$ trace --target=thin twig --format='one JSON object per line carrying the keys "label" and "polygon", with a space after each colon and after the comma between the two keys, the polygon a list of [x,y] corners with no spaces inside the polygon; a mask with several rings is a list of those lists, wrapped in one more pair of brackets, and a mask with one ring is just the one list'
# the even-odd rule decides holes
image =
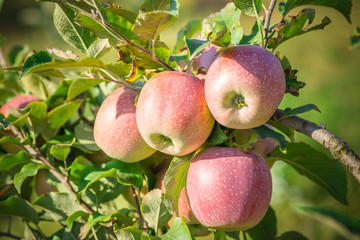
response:
{"label": "thin twig", "polygon": [[[29,145],[25,145],[24,147],[29,154],[35,159],[39,160],[51,168],[48,170],[67,188],[71,195],[77,200],[77,196],[76,192],[69,182],[68,179],[59,172],[57,170],[41,153],[39,149],[35,147],[33,147]],[[88,205],[83,201],[80,198],[79,203],[89,214],[93,214],[94,210]],[[13,126],[10,127],[13,133],[23,141],[25,140],[22,134]]]}
{"label": "thin twig", "polygon": [[14,235],[10,233],[8,233],[0,232],[0,237],[4,236],[5,237],[16,239],[21,240],[25,240],[25,239]]}
{"label": "thin twig", "polygon": [[[153,54],[150,52],[139,46],[135,44],[129,40],[123,35],[110,25],[107,23],[105,23],[105,26],[110,29],[116,34],[124,41],[128,44],[146,54],[152,57],[153,57]],[[156,56],[153,60],[157,62],[165,67],[169,70],[173,71],[177,71],[173,67],[163,61],[157,57]]]}
{"label": "thin twig", "polygon": [[314,123],[304,119],[297,116],[294,116],[282,118],[283,114],[283,110],[277,110],[273,116],[272,120],[276,121],[301,133],[310,137],[321,144],[330,151],[333,157],[344,165],[346,169],[348,169],[360,184],[360,159],[354,152],[347,143],[329,131],[324,127],[319,126]]}
{"label": "thin twig", "polygon": [[139,197],[136,190],[132,185],[131,187],[133,194],[134,199],[136,204],[137,212],[139,215],[139,226],[140,230],[143,230],[147,228],[146,225],[145,221],[141,212],[140,205]]}
{"label": "thin twig", "polygon": [[8,185],[1,190],[0,193],[0,197],[8,191],[12,186],[12,184],[10,184]]}
{"label": "thin twig", "polygon": [[255,1],[256,0],[252,0],[253,6],[255,13],[255,14],[257,21],[258,25],[258,29],[259,29],[262,41],[261,42],[262,47],[264,47],[264,37],[262,28],[261,23],[261,21],[258,13],[256,8]]}
{"label": "thin twig", "polygon": [[[104,80],[108,80],[115,82],[115,83],[123,85],[131,89],[136,90],[137,90],[137,88],[131,85],[115,73],[107,69],[99,69],[106,74],[111,77],[111,78],[104,78]],[[115,80],[113,79],[119,79],[120,81],[120,82]],[[113,80],[110,80],[112,77]]]}
{"label": "thin twig", "polygon": [[247,240],[246,233],[245,231],[242,231],[243,236],[243,240]]}
{"label": "thin twig", "polygon": [[265,20],[264,27],[265,33],[264,44],[264,48],[266,48],[268,42],[268,38],[269,28],[271,17],[275,7],[277,0],[271,0],[268,10],[265,11]]}

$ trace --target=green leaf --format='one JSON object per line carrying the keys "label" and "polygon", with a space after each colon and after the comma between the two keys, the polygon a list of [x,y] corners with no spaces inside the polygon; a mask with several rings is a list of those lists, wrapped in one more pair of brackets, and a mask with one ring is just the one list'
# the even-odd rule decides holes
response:
{"label": "green leaf", "polygon": [[283,15],[286,15],[288,12],[296,7],[306,5],[314,5],[319,6],[330,7],[335,9],[341,13],[342,13],[344,17],[348,20],[349,23],[351,23],[350,15],[351,11],[352,4],[351,0],[287,0],[286,5],[285,3],[284,11]]}
{"label": "green leaf", "polygon": [[282,234],[282,235],[276,238],[276,240],[307,240],[309,239],[305,237],[305,236],[298,232],[294,231],[289,231]]}
{"label": "green leaf", "polygon": [[77,211],[71,214],[67,219],[67,227],[70,227],[72,223],[78,219],[79,218],[88,217],[89,215],[88,213],[81,210],[80,210],[78,211]]}
{"label": "green leaf", "polygon": [[83,174],[83,170],[93,168],[91,169],[96,169],[92,162],[91,162],[84,157],[82,156],[78,156],[73,162],[70,167],[71,168],[70,175],[70,180],[74,182],[74,183],[78,185],[82,179]]}
{"label": "green leaf", "polygon": [[12,48],[9,54],[9,61],[12,66],[17,66],[21,65],[24,60],[26,56],[30,51],[30,50],[29,46],[25,45],[26,46],[17,45]]}
{"label": "green leaf", "polygon": [[280,56],[276,54],[276,55],[280,62],[283,68],[286,80],[286,93],[289,93],[293,95],[294,96],[299,96],[299,90],[304,87],[305,87],[306,84],[303,82],[297,80],[297,76],[296,75],[298,71],[296,69],[292,69],[292,68],[289,61],[285,56],[282,58],[280,58]]}
{"label": "green leaf", "polygon": [[218,12],[212,14],[203,21],[203,25],[202,34],[208,39],[220,46],[227,46],[231,43],[235,45],[238,45],[240,41],[243,36],[243,32],[242,28],[239,23],[239,19],[242,12],[232,3],[228,3],[225,7]]}
{"label": "green leaf", "polygon": [[277,122],[271,121],[270,120],[266,123],[274,127],[283,133],[288,137],[290,141],[292,141],[295,135],[295,130],[284,125]]}
{"label": "green leaf", "polygon": [[172,240],[176,239],[181,240],[191,240],[192,238],[186,224],[184,222],[181,218],[176,218],[172,220],[172,223],[170,228],[168,232],[160,237],[161,240]]}
{"label": "green leaf", "polygon": [[260,126],[253,129],[260,138],[264,139],[268,137],[272,138],[273,139],[278,142],[279,147],[282,152],[286,153],[287,149],[287,146],[288,142],[283,135],[263,125]]}
{"label": "green leaf", "polygon": [[324,17],[321,23],[317,25],[310,27],[309,26],[313,21],[315,17],[315,10],[313,9],[307,8],[300,11],[297,16],[293,16],[285,17],[283,21],[276,25],[273,28],[277,34],[277,36],[269,39],[268,43],[268,47],[274,49],[278,47],[282,43],[294,37],[316,30],[324,29],[328,25],[332,22],[328,17]]}
{"label": "green leaf", "polygon": [[20,77],[20,81],[22,79],[28,74],[32,72],[31,70],[37,67],[52,61],[53,59],[51,55],[46,51],[40,51],[35,53],[26,59],[22,68],[22,72]]}
{"label": "green leaf", "polygon": [[0,215],[4,215],[17,216],[25,219],[25,220],[37,223],[39,222],[39,217],[37,213],[31,206],[28,202],[20,198],[13,196],[10,197],[4,201],[0,201]]}
{"label": "green leaf", "polygon": [[120,183],[124,185],[130,186],[134,186],[138,191],[140,191],[143,185],[143,180],[144,180],[142,172],[139,169],[137,164],[132,164],[126,163],[116,160],[115,160],[106,164],[105,168],[107,169],[111,169],[113,168],[117,169],[117,178]]}
{"label": "green leaf", "polygon": [[30,114],[29,115],[31,123],[31,127],[32,127],[35,133],[40,133],[45,129],[47,122],[48,118],[47,117],[47,106],[45,102],[39,101],[35,101],[30,103],[26,106],[26,110],[31,110]]}
{"label": "green leaf", "polygon": [[48,117],[49,123],[43,134],[45,136],[49,139],[50,138],[55,134],[57,130],[65,124],[76,112],[83,102],[81,101],[83,100],[73,100],[75,101],[68,102],[61,105],[55,108],[49,112]]}
{"label": "green leaf", "polygon": [[155,189],[146,194],[142,202],[141,209],[143,216],[149,227],[150,227],[155,230],[155,233],[157,233],[158,228],[165,225],[171,218],[172,216],[167,210],[163,202],[162,194],[160,189]]}
{"label": "green leaf", "polygon": [[170,12],[166,11],[151,11],[153,12],[140,13],[137,18],[135,23],[133,26],[132,31],[137,33],[149,40],[151,41],[155,40],[160,33],[168,27],[169,27],[171,23],[177,20],[177,16],[174,14]]}
{"label": "green leaf", "polygon": [[0,130],[2,130],[8,128],[11,124],[11,123],[4,120],[0,118]]}
{"label": "green leaf", "polygon": [[103,6],[103,8],[104,10],[115,14],[125,19],[132,24],[134,24],[136,19],[138,15],[136,12],[126,9],[119,7],[121,6],[116,6],[116,5],[111,3],[107,3],[107,4]]}
{"label": "green leaf", "polygon": [[177,34],[177,40],[174,49],[174,53],[178,52],[182,48],[185,46],[185,38],[189,39],[193,37],[196,33],[201,31],[202,26],[202,22],[198,20],[193,20],[189,22],[186,25],[180,29]]}
{"label": "green leaf", "polygon": [[289,108],[284,109],[282,118],[284,118],[297,115],[308,112],[309,111],[315,110],[316,111],[321,112],[319,108],[316,105],[312,104],[306,104],[308,105],[304,105],[300,107],[298,107],[293,109]]}
{"label": "green leaf", "polygon": [[189,39],[185,38],[186,45],[188,49],[190,57],[190,60],[197,56],[204,48],[210,44],[210,41],[207,41],[195,39]]}
{"label": "green leaf", "polygon": [[329,159],[327,155],[314,149],[310,146],[304,143],[289,143],[287,146],[287,152],[285,155],[276,149],[271,153],[271,159],[276,160],[282,160],[294,168],[298,172],[324,188],[336,199],[343,204],[347,204],[346,193],[347,195],[347,179],[345,170],[339,162],[333,159]]}
{"label": "green leaf", "polygon": [[27,154],[23,151],[20,151],[14,154],[5,154],[0,157],[0,171],[8,171],[19,164],[26,163],[30,162],[30,159]]}
{"label": "green leaf", "polygon": [[317,215],[321,217],[319,220],[323,221],[321,222],[326,222],[326,219],[331,219],[335,221],[339,224],[346,228],[350,232],[355,234],[359,234],[360,232],[360,220],[349,214],[332,208],[327,207],[315,206],[296,206],[300,209],[308,213],[312,216]]}
{"label": "green leaf", "polygon": [[131,226],[118,230],[116,230],[114,231],[116,235],[117,239],[132,240],[148,240],[153,239],[155,238],[151,237],[144,231],[139,230],[137,227]]}
{"label": "green leaf", "polygon": [[52,154],[55,158],[59,160],[66,161],[67,158],[71,150],[71,147],[74,143],[76,139],[74,137],[73,140],[71,143],[67,144],[62,143],[51,146],[50,150],[50,154]]}
{"label": "green leaf", "polygon": [[24,237],[25,239],[34,240],[40,239],[42,238],[42,234],[37,230],[32,228],[29,223],[25,221],[24,228],[25,226]]}
{"label": "green leaf", "polygon": [[73,196],[68,193],[51,192],[46,195],[42,195],[33,202],[32,205],[36,205],[50,212],[52,216],[53,216],[55,221],[65,220],[74,213],[78,211],[83,211],[83,209],[75,200]]}
{"label": "green leaf", "polygon": [[95,58],[88,57],[84,58],[79,61],[72,59],[60,60],[52,58],[49,52],[45,51],[41,51],[33,54],[26,60],[22,69],[22,73],[20,79],[23,79],[27,75],[31,73],[54,69],[62,68],[81,67],[87,67],[100,68],[105,69],[105,65],[99,59]]}
{"label": "green leaf", "polygon": [[105,81],[102,79],[92,78],[88,78],[90,79],[76,79],[71,82],[68,92],[67,97],[67,101],[69,101],[73,99],[90,88],[95,86]]}
{"label": "green leaf", "polygon": [[88,220],[86,224],[86,230],[84,236],[83,234],[83,239],[87,237],[87,236],[90,232],[93,227],[100,222],[102,222],[107,219],[108,219],[108,216],[105,216],[100,214],[96,212],[90,215]]}
{"label": "green leaf", "polygon": [[75,15],[75,11],[72,9],[63,5],[55,4],[54,14],[53,15],[53,19],[55,27],[62,38],[70,45],[80,50],[84,53],[87,53],[88,49],[92,42],[91,39],[90,32],[86,29],[79,26],[74,22]]}
{"label": "green leaf", "polygon": [[96,145],[93,134],[93,127],[85,123],[80,123],[82,124],[79,124],[74,128],[76,139],[86,148],[91,151],[100,151],[100,148]]}
{"label": "green leaf", "polygon": [[357,26],[355,29],[353,34],[351,35],[350,40],[350,48],[354,48],[360,45],[360,26]]}
{"label": "green leaf", "polygon": [[70,7],[75,9],[78,11],[84,11],[88,13],[92,13],[91,12],[93,8],[87,3],[87,1],[69,0],[38,0],[36,1],[43,2],[51,2],[56,3]]}
{"label": "green leaf", "polygon": [[216,145],[221,143],[227,140],[228,140],[228,136],[225,134],[221,128],[220,124],[216,122],[214,127],[208,139],[206,140],[211,144]]}
{"label": "green leaf", "polygon": [[[116,47],[116,45],[122,43],[124,40],[120,37],[115,35],[108,31],[106,27],[101,24],[93,19],[85,15],[80,12],[76,12],[76,22],[77,22],[82,26],[87,28],[93,32],[98,38],[104,39],[108,39],[111,46]],[[116,26],[116,30],[126,37],[129,41],[130,40],[134,39],[137,35],[132,32],[131,31],[131,30],[121,26]]]}
{"label": "green leaf", "polygon": [[44,164],[40,164],[32,162],[30,162],[22,167],[21,171],[14,176],[14,186],[19,193],[21,193],[21,186],[25,179],[32,176],[35,176],[40,169],[49,168],[48,166]]}
{"label": "green leaf", "polygon": [[256,16],[256,13],[260,13],[262,5],[262,0],[233,0],[237,8],[238,8],[247,15],[250,16]]}
{"label": "green leaf", "polygon": [[277,225],[276,227],[277,222],[274,210],[270,207],[269,207],[263,219],[254,227],[247,230],[246,231],[247,235],[249,235],[249,240],[261,240],[265,239],[270,240],[275,240],[275,238],[277,234]]}
{"label": "green leaf", "polygon": [[105,53],[109,51],[111,47],[108,39],[99,39],[95,41],[89,46],[87,53],[89,57],[98,58],[104,55]]}
{"label": "green leaf", "polygon": [[172,215],[178,216],[178,203],[180,194],[182,190],[185,185],[187,173],[193,154],[189,154],[181,157],[175,157],[173,158],[164,178],[165,194],[164,199],[164,203],[167,208]]}

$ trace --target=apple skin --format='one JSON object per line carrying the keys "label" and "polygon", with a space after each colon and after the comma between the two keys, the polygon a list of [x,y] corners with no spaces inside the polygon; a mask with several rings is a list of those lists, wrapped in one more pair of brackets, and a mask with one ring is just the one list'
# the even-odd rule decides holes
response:
{"label": "apple skin", "polygon": [[[193,62],[192,69],[196,71],[203,67],[206,72],[207,72],[211,65],[218,56],[218,51],[221,48],[215,45],[211,44],[209,46],[205,48],[201,54],[195,57]],[[202,73],[200,73],[196,75],[198,78],[204,81],[206,80],[206,74]]]}
{"label": "apple skin", "polygon": [[239,129],[247,129],[259,126],[267,122],[276,110],[280,103],[285,93],[286,83],[283,69],[280,63],[274,55],[268,51],[258,46],[250,45],[241,45],[230,47],[223,51],[219,57],[213,62],[208,71],[205,83],[205,97],[210,110],[215,119],[222,125],[230,128]]}
{"label": "apple skin", "polygon": [[[195,224],[199,223],[193,213],[190,207],[187,197],[185,187],[184,187],[180,193],[180,194],[178,202],[178,213],[180,218],[185,217],[187,220],[186,224]],[[159,181],[156,185],[156,187],[160,189],[163,194],[165,194],[165,190],[164,179],[166,172],[167,171],[163,171],[158,179],[159,179]],[[170,228],[171,224],[171,223],[174,218],[174,217],[172,217],[168,224]]]}
{"label": "apple skin", "polygon": [[147,81],[142,90],[139,96],[136,113],[137,123],[140,132],[146,142],[153,148],[170,155],[182,156],[194,151],[203,144],[211,133],[214,123],[214,119],[211,115],[206,103],[204,93],[204,84],[201,80],[194,76],[183,72],[170,72],[166,71],[157,74]]}
{"label": "apple skin", "polygon": [[117,89],[106,98],[100,107],[95,120],[94,127],[94,138],[95,142],[106,154],[112,158],[127,162],[136,162],[145,159],[157,151],[148,146],[139,133],[136,122],[136,114],[135,99],[137,95],[137,92],[128,88],[123,87],[118,89]]}
{"label": "apple skin", "polygon": [[238,148],[218,147],[211,147],[200,152],[191,162],[188,170],[186,182],[186,190],[190,206],[195,216],[201,224],[209,228],[227,231],[236,231],[248,229],[258,224],[264,216],[269,206],[272,192],[272,182],[270,170],[264,159],[258,154],[254,152],[245,153]]}
{"label": "apple skin", "polygon": [[30,102],[36,101],[40,101],[41,99],[35,96],[31,95],[18,95],[20,96],[16,96],[3,105],[0,109],[0,113],[2,113],[6,118],[9,114],[9,107],[12,107],[16,109],[22,109],[26,107]]}
{"label": "apple skin", "polygon": [[[278,145],[278,143],[274,140],[273,139],[268,137],[269,138],[260,139],[262,138],[258,137],[258,142],[257,147],[253,150],[258,153],[264,158],[268,157],[272,152]],[[266,124],[265,124],[263,124],[267,127],[273,130],[275,129],[270,125]]]}

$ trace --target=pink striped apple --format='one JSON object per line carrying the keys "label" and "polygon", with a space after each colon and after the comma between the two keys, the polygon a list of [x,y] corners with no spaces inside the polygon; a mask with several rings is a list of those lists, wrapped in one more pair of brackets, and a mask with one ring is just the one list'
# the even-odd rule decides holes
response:
{"label": "pink striped apple", "polygon": [[186,190],[190,206],[195,216],[200,223],[209,228],[227,231],[236,231],[248,229],[258,224],[264,216],[269,206],[272,192],[272,181],[269,168],[264,159],[258,154],[254,152],[245,153],[238,148],[220,147],[211,147],[200,152],[191,162],[188,170],[186,182]]}
{"label": "pink striped apple", "polygon": [[204,93],[204,85],[202,81],[194,76],[183,72],[162,72],[157,74],[146,82],[139,96],[136,114],[138,128],[145,141],[153,148],[170,155],[182,156],[194,151],[204,143],[210,134],[214,124],[214,120],[206,104]]}
{"label": "pink striped apple", "polygon": [[139,133],[136,122],[136,114],[135,99],[137,95],[137,92],[128,88],[122,87],[111,93],[104,101],[99,109],[98,113],[97,113],[94,125],[94,138],[95,142],[106,154],[112,158],[118,159],[125,162],[136,162],[146,158],[153,154],[157,150],[155,150],[148,146]]}
{"label": "pink striped apple", "polygon": [[281,64],[272,53],[260,47],[252,45],[241,45],[230,47],[222,52],[220,56],[213,62],[208,71],[205,83],[205,97],[210,110],[215,119],[221,124],[227,127],[237,129],[247,129],[256,127],[261,125],[268,121],[275,111],[280,103],[284,95],[286,86],[285,78]]}

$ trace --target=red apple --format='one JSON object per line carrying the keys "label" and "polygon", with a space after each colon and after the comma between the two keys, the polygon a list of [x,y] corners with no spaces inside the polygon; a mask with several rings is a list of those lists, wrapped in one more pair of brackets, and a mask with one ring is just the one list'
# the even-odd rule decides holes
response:
{"label": "red apple", "polygon": [[136,115],[138,128],[145,141],[152,147],[166,154],[181,156],[192,152],[201,146],[206,140],[210,134],[214,124],[214,120],[210,113],[205,100],[203,82],[194,76],[183,72],[161,72],[153,77],[146,83],[141,92],[138,101]]}
{"label": "red apple", "polygon": [[[260,154],[261,156],[265,158],[269,156],[268,155],[272,153],[272,152],[278,145],[278,143],[274,140],[273,139],[268,137],[269,138],[260,139],[262,138],[258,137],[258,142],[257,146],[254,151]],[[271,125],[265,124],[263,124],[267,127],[273,130],[274,129]]]}
{"label": "red apple", "polygon": [[222,52],[220,56],[213,62],[208,71],[205,83],[205,97],[210,110],[216,120],[221,124],[227,127],[237,129],[247,129],[256,127],[261,125],[268,121],[275,111],[280,103],[284,95],[286,86],[285,78],[281,64],[272,53],[260,47],[252,45],[242,45],[238,46],[230,47]]}
{"label": "red apple", "polygon": [[[197,220],[190,208],[186,193],[185,188],[183,188],[180,194],[178,202],[178,213],[180,218],[185,217],[187,220],[186,224],[195,224],[199,222]],[[164,179],[166,172],[166,170],[162,172],[159,178],[160,181],[156,184],[156,187],[161,189],[162,193],[165,194],[165,190]],[[175,218],[173,217],[169,222],[169,224],[167,225],[171,226],[171,221]]]}
{"label": "red apple", "polygon": [[193,160],[190,164],[186,181],[186,189],[190,206],[195,216],[201,224],[207,227],[227,231],[235,231],[248,229],[258,224],[264,216],[269,206],[272,192],[272,181],[270,171],[264,159],[258,154],[254,152],[245,153],[238,148],[216,147],[211,147],[200,152]]}
{"label": "red apple", "polygon": [[[193,64],[192,66],[193,70],[198,70],[201,68],[205,68],[203,69],[207,72],[211,65],[217,57],[218,56],[217,54],[220,48],[218,46],[211,44],[203,50],[203,52],[196,57],[194,59]],[[200,73],[196,76],[200,79],[204,81],[205,81],[206,77],[206,74],[202,73]]]}
{"label": "red apple", "polygon": [[35,96],[31,95],[18,95],[20,96],[16,96],[6,103],[0,108],[0,113],[2,113],[6,118],[9,114],[9,107],[12,107],[16,109],[22,109],[26,107],[30,102],[36,101],[40,101],[41,99]]}
{"label": "red apple", "polygon": [[146,158],[153,154],[157,150],[155,150],[148,146],[139,133],[136,122],[136,114],[135,99],[137,95],[136,91],[124,87],[116,90],[107,97],[102,104],[97,114],[94,125],[94,138],[96,143],[106,154],[112,158],[118,159],[125,162],[135,162]]}

